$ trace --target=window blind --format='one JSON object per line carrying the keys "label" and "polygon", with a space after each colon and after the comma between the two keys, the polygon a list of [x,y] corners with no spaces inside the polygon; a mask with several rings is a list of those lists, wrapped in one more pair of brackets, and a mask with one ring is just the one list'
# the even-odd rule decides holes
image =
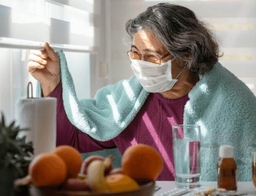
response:
{"label": "window blind", "polygon": [[43,42],[48,41],[53,47],[67,50],[91,52],[96,51],[99,44],[95,38],[95,36],[99,30],[98,17],[99,19],[99,9],[97,6],[97,1],[91,0],[71,0],[67,1],[39,0],[0,0],[0,47],[26,48],[30,48],[34,49],[41,48]]}

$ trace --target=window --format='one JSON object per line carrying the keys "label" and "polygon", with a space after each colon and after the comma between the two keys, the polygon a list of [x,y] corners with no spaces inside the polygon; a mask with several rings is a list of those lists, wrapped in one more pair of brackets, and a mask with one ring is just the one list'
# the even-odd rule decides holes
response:
{"label": "window", "polygon": [[26,98],[27,94],[27,85],[29,81],[32,81],[34,88],[34,96],[35,92],[36,81],[27,73],[27,59],[31,49],[42,49],[42,46],[45,41],[49,42],[56,50],[60,49],[64,50],[65,54],[68,58],[68,62],[74,66],[70,67],[71,74],[74,75],[74,80],[78,93],[78,98],[89,98],[91,95],[91,79],[90,75],[93,65],[96,62],[95,57],[99,43],[95,37],[99,31],[98,19],[99,15],[99,2],[92,0],[71,0],[67,1],[49,0],[0,0],[0,50],[1,54],[0,59],[1,63],[0,70],[0,109],[5,115],[8,121],[13,121],[15,114],[15,105],[18,98]]}

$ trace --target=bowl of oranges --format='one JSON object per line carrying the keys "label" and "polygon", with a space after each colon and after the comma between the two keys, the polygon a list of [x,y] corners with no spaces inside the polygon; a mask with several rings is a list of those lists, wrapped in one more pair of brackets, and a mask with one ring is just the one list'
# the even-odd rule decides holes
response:
{"label": "bowl of oranges", "polygon": [[65,145],[56,147],[51,153],[41,153],[34,157],[29,166],[28,175],[24,178],[16,180],[15,183],[16,187],[30,184],[32,195],[53,196],[153,196],[155,185],[155,180],[161,172],[163,167],[163,161],[161,155],[153,147],[143,144],[139,144],[128,147],[122,156],[121,164],[121,168],[114,168],[112,164],[113,156],[104,157],[96,155],[92,155],[83,160],[79,152],[73,147]]}

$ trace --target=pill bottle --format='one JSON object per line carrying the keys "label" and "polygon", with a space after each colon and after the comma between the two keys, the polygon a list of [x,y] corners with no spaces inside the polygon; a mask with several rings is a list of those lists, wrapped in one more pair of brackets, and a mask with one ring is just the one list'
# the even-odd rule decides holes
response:
{"label": "pill bottle", "polygon": [[226,145],[221,145],[219,151],[219,159],[217,167],[218,181],[218,187],[219,189],[234,190],[234,191],[237,190],[237,168],[236,163],[234,157],[234,151],[232,146]]}

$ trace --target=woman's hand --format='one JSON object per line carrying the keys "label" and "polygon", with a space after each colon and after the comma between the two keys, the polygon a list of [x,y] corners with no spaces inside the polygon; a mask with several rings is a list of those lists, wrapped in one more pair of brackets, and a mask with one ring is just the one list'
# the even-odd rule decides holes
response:
{"label": "woman's hand", "polygon": [[42,88],[43,96],[45,97],[49,95],[56,87],[60,81],[60,67],[59,58],[56,52],[50,47],[48,43],[44,43],[44,49],[42,50],[32,50],[30,55],[29,55],[27,68],[29,73],[37,80],[40,82]]}

